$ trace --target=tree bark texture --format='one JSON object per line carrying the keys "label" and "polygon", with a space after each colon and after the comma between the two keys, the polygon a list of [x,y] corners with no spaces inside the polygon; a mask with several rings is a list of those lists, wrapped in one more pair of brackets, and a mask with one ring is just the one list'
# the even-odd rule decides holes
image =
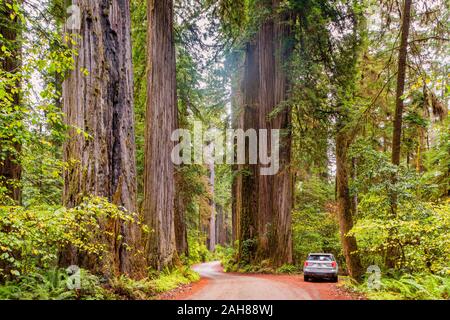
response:
{"label": "tree bark texture", "polygon": [[[236,74],[232,81],[232,90],[231,94],[232,102],[232,125],[234,129],[243,129],[243,121],[242,112],[244,84],[243,79],[245,66],[244,55],[234,52],[232,64],[237,65],[238,66]],[[233,244],[240,239],[240,215],[242,188],[242,175],[238,173],[241,168],[239,165],[233,165],[232,168],[234,175],[233,174],[232,191],[231,189],[232,197],[231,211],[232,233],[232,240]]]}
{"label": "tree bark texture", "polygon": [[[400,165],[401,153],[401,144],[403,120],[404,101],[403,97],[405,89],[408,48],[408,41],[410,29],[412,0],[404,0],[404,5],[402,18],[401,37],[401,41],[399,49],[397,82],[396,95],[396,104],[394,120],[392,151],[392,163],[398,166]],[[387,250],[386,263],[389,268],[395,268],[399,255],[398,249],[393,245],[389,245]],[[395,217],[397,210],[397,202],[398,198],[396,193],[393,193],[391,198],[392,216]],[[393,183],[397,182],[395,175],[393,178]]]}
{"label": "tree bark texture", "polygon": [[[129,0],[74,0],[73,4],[78,5],[81,11],[81,24],[78,54],[75,58],[75,67],[63,85],[64,109],[66,123],[69,127],[69,138],[65,145],[64,159],[70,165],[64,174],[64,204],[69,207],[76,207],[86,195],[94,195],[104,197],[113,203],[132,212],[136,212],[136,176],[133,95],[133,81],[131,47],[131,25]],[[144,259],[126,248],[125,244],[140,249],[141,236],[139,226],[101,219],[100,224],[105,233],[104,240],[110,254],[109,258],[99,262],[91,256],[83,255],[72,248],[63,253],[61,257],[61,264],[75,264],[108,275],[123,273],[138,277],[144,270]],[[105,232],[109,232],[114,235],[108,238]],[[123,240],[118,240],[118,234],[123,235]]]}
{"label": "tree bark texture", "polygon": [[176,247],[178,255],[189,256],[188,239],[187,235],[186,206],[189,200],[189,190],[185,190],[185,183],[182,176],[181,172],[176,172],[175,176],[176,186],[175,208],[174,223],[175,229]]}
{"label": "tree bark texture", "polygon": [[176,258],[176,248],[174,218],[175,185],[174,176],[174,166],[171,160],[171,153],[174,145],[171,141],[171,136],[177,125],[176,78],[176,66],[173,27],[173,0],[148,0],[148,25],[147,44],[148,48],[147,103],[144,181],[144,214],[146,222],[151,230],[146,247],[146,251],[149,264],[155,269],[160,270],[167,266],[171,266]]}
{"label": "tree bark texture", "polygon": [[[288,42],[291,33],[289,16],[283,14],[268,18],[261,26],[253,42],[248,44],[246,51],[245,77],[243,81],[244,102],[243,111],[243,129],[266,129],[270,135],[272,129],[281,130],[280,153],[280,171],[274,176],[261,176],[261,163],[256,166],[248,165],[244,166],[245,172],[242,176],[241,197],[240,209],[238,209],[240,226],[240,259],[251,259],[255,262],[270,260],[275,267],[292,261],[292,246],[291,215],[293,199],[293,178],[290,170],[291,148],[290,126],[291,122],[290,109],[285,107],[274,116],[272,112],[289,98],[289,83],[285,65],[289,60],[291,52]],[[279,0],[274,0],[271,4],[275,12],[279,4]],[[268,150],[270,155],[272,149],[270,136],[268,136]],[[252,253],[250,257],[245,257],[241,254],[244,250]],[[245,240],[255,240],[249,242]]]}
{"label": "tree bark texture", "polygon": [[[276,266],[280,266],[286,263],[291,264],[293,252],[292,241],[292,218],[291,214],[293,207],[293,196],[294,181],[290,166],[291,162],[292,143],[291,134],[291,111],[289,107],[284,106],[273,120],[272,128],[281,130],[280,145],[280,172],[274,176],[272,197],[274,220],[273,238],[275,243],[275,247],[271,252],[271,259]],[[291,22],[291,18],[288,14],[284,14],[276,19],[275,18],[274,30],[275,52],[274,50],[275,61],[275,81],[273,94],[275,103],[274,108],[279,106],[289,99],[290,84],[285,63],[289,60],[293,50],[292,45],[290,20]],[[274,2],[278,7],[279,1]]]}
{"label": "tree bark texture", "polygon": [[405,90],[406,70],[408,47],[408,41],[410,29],[412,0],[405,0],[404,5],[402,21],[401,38],[401,42],[399,50],[398,63],[397,85],[396,94],[396,106],[394,122],[393,142],[392,149],[392,162],[395,166],[400,164],[401,148],[402,124],[404,104],[403,96]]}
{"label": "tree bark texture", "polygon": [[352,200],[350,196],[349,184],[348,151],[349,143],[345,132],[338,132],[336,138],[336,149],[337,179],[338,212],[340,228],[340,234],[343,251],[349,275],[358,281],[363,273],[361,262],[356,250],[358,250],[355,236],[349,236],[348,234],[353,227],[352,204]]}
{"label": "tree bark texture", "polygon": [[[19,205],[21,202],[21,188],[17,185],[21,182],[22,168],[19,160],[19,156],[21,151],[21,144],[6,140],[0,139],[0,185],[4,185],[8,189],[7,196]],[[1,69],[8,74],[19,74],[21,65],[21,48],[19,43],[20,25],[18,18],[11,20],[10,15],[12,10],[5,7],[0,9],[0,33],[3,37],[7,47],[10,49],[11,55],[7,56],[1,57]],[[12,97],[11,105],[12,109],[20,104],[20,91],[14,92],[14,89],[20,88],[20,84],[18,81],[14,87],[6,88],[10,97]],[[12,0],[6,0],[5,3],[12,3]]]}
{"label": "tree bark texture", "polygon": [[[239,253],[238,257],[240,263],[250,263],[254,258],[256,249],[255,242],[257,240],[258,206],[259,197],[258,190],[258,164],[249,164],[249,153],[250,141],[246,140],[246,164],[238,166],[239,173],[238,196],[239,201],[237,203],[238,207],[237,211],[238,217],[237,221],[238,225]],[[249,129],[258,129],[259,124],[257,110],[259,102],[259,54],[257,41],[247,44],[246,51],[245,65],[242,90],[243,92],[243,104],[240,116],[240,126],[245,132]]]}
{"label": "tree bark texture", "polygon": [[217,204],[216,207],[217,212],[216,231],[216,243],[222,246],[224,246],[228,244],[228,222],[227,220],[228,218],[224,208],[221,206]]}

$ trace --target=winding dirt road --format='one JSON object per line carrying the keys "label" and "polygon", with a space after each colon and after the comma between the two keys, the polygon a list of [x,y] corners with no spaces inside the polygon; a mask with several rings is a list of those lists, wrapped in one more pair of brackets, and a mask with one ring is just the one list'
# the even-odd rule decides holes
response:
{"label": "winding dirt road", "polygon": [[296,275],[247,275],[231,273],[224,273],[219,262],[212,262],[195,266],[193,269],[201,275],[202,280],[196,283],[172,293],[169,296],[161,297],[162,299],[183,300],[343,300],[358,299],[339,289],[336,284],[324,282],[304,282],[302,276]]}

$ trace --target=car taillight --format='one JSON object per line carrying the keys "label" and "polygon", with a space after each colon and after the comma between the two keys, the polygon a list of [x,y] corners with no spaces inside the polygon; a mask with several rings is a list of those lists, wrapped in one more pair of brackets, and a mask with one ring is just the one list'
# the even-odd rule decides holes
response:
{"label": "car taillight", "polygon": [[331,265],[332,265],[333,269],[334,268],[336,267],[336,263],[334,260]]}
{"label": "car taillight", "polygon": [[306,267],[308,266],[308,262],[306,260],[304,263],[305,268]]}

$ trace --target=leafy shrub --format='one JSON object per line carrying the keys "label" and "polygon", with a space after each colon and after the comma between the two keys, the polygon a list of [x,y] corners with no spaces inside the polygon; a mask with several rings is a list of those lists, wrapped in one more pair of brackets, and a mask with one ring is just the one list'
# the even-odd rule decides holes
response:
{"label": "leafy shrub", "polygon": [[397,268],[402,268],[412,272],[432,272],[444,275],[450,273],[450,233],[450,204],[436,205],[418,202],[413,203],[409,202],[402,203],[398,208],[396,217],[389,220],[377,216],[380,212],[376,214],[368,214],[374,210],[383,206],[378,202],[383,201],[379,196],[372,195],[364,198],[360,206],[363,211],[368,216],[357,222],[351,233],[357,237],[360,251],[363,257],[371,257],[372,261],[366,263],[375,263],[382,265],[384,256],[388,245],[394,245],[398,247],[401,254]]}
{"label": "leafy shrub", "polygon": [[9,278],[13,276],[19,276],[36,272],[38,267],[45,269],[54,266],[57,256],[58,247],[62,240],[64,235],[62,222],[64,218],[61,211],[53,208],[36,208],[32,210],[27,210],[21,207],[0,207],[0,278]]}
{"label": "leafy shrub", "polygon": [[[434,193],[436,185],[424,182],[424,177],[422,173],[401,166],[399,167],[392,165],[389,156],[374,149],[360,140],[353,147],[352,153],[358,157],[359,170],[358,177],[352,184],[352,192],[359,194],[359,203],[355,226],[351,232],[357,239],[360,252],[365,264],[376,264],[383,266],[388,252],[399,252],[395,269],[400,270],[404,269],[410,273],[419,273],[426,272],[444,275],[449,273],[450,258],[450,200],[442,201],[436,198],[434,202],[430,202],[430,195]],[[393,203],[393,195],[395,195],[395,209]]]}
{"label": "leafy shrub", "polygon": [[214,254],[215,260],[220,260],[223,267],[225,272],[229,272],[235,270],[236,268],[235,263],[236,265],[236,251],[233,246],[225,247],[218,245],[216,249]]}
{"label": "leafy shrub", "polygon": [[[0,207],[0,280],[35,272],[39,269],[47,269],[56,266],[58,253],[69,245],[74,247],[80,252],[96,256],[101,260],[108,261],[111,250],[108,245],[117,241],[121,236],[101,227],[101,221],[115,221],[119,220],[123,223],[136,223],[141,225],[135,214],[130,214],[124,210],[110,203],[105,199],[97,197],[89,197],[78,207],[72,209],[48,207],[39,207],[28,209],[21,207]],[[129,250],[135,250],[129,246]]]}
{"label": "leafy shrub", "polygon": [[206,239],[198,234],[198,232],[189,232],[188,237],[189,253],[189,257],[188,261],[190,265],[207,262],[212,260],[213,256],[212,254],[205,245]]}
{"label": "leafy shrub", "polygon": [[301,271],[299,267],[295,265],[286,264],[280,267],[276,270],[276,273],[283,274],[296,274],[300,272]]}

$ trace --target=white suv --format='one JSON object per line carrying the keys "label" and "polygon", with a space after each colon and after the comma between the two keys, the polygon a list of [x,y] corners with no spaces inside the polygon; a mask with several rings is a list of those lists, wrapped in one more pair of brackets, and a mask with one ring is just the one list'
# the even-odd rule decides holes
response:
{"label": "white suv", "polygon": [[322,253],[310,253],[308,257],[304,264],[303,272],[304,274],[304,280],[308,281],[313,278],[330,279],[334,282],[338,282],[338,265],[335,258],[332,254]]}

